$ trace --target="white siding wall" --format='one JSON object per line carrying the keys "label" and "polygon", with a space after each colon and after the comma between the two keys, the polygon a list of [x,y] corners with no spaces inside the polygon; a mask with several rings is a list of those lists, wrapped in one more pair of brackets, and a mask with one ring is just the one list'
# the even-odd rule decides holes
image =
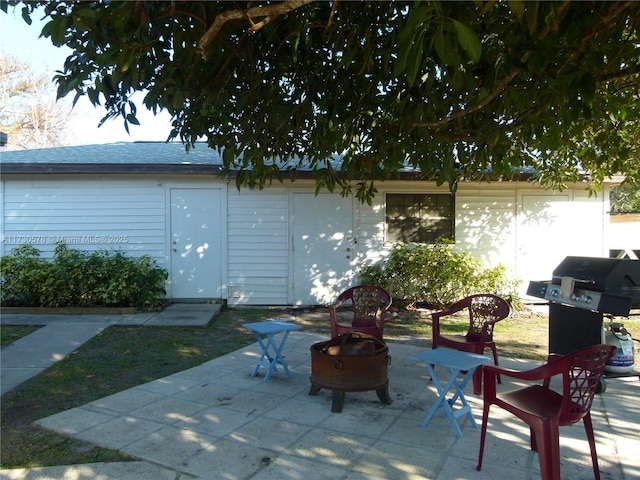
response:
{"label": "white siding wall", "polygon": [[576,189],[573,194],[573,201],[566,221],[571,225],[572,240],[569,249],[573,252],[572,255],[585,256],[609,256],[608,247],[606,243],[606,228],[609,222],[608,215],[608,205],[601,192],[596,196],[589,197],[588,192],[583,189]]}
{"label": "white siding wall", "polygon": [[515,266],[516,192],[512,185],[510,188],[503,188],[499,185],[489,189],[479,187],[475,185],[461,185],[456,195],[455,211],[456,239],[456,246],[471,253],[475,257],[490,265],[501,263],[512,270]]}
{"label": "white siding wall", "polygon": [[617,253],[622,258],[631,258],[633,259],[640,258],[640,214],[622,214],[612,216],[610,224],[608,226],[608,233],[611,240],[609,243],[609,248]]}
{"label": "white siding wall", "polygon": [[361,267],[380,263],[388,255],[391,245],[385,243],[385,217],[384,192],[380,192],[373,200],[372,206],[364,205],[359,205],[356,221],[357,228],[356,237],[358,241],[357,249],[358,255],[358,265]]}
{"label": "white siding wall", "polygon": [[[511,269],[514,265],[515,243],[516,191],[513,184],[505,184],[497,187],[485,188],[476,184],[461,184],[455,196],[456,233],[456,246],[469,252],[488,263],[502,263]],[[371,207],[364,205],[359,206],[359,257],[361,265],[369,265],[381,262],[387,257],[393,245],[385,241],[385,217],[386,213],[384,203],[385,193],[449,193],[445,187],[437,187],[434,183],[416,184],[408,184],[400,182],[389,182],[375,198]]]}
{"label": "white siding wall", "polygon": [[3,184],[4,205],[2,218],[3,254],[7,254],[18,245],[28,243],[38,248],[44,258],[50,257],[59,241],[65,243],[70,247],[91,251],[100,250],[121,250],[133,255],[149,254],[161,265],[165,264],[166,249],[165,242],[165,194],[163,186],[154,181],[99,178],[87,176],[62,179],[57,177],[13,179]]}
{"label": "white siding wall", "polygon": [[232,305],[248,304],[257,305],[288,305],[290,251],[289,246],[289,206],[287,188],[275,187],[261,190],[243,189],[239,192],[236,188],[228,188],[228,291],[228,303]]}
{"label": "white siding wall", "polygon": [[[71,246],[90,250],[117,249],[136,255],[149,254],[164,268],[170,255],[168,185],[203,187],[219,181],[211,177],[181,176],[156,178],[78,175],[21,175],[4,178],[0,192],[3,198],[0,231],[3,238],[0,253],[6,254],[19,243],[31,243],[41,249],[45,257],[51,255],[57,241],[64,241]],[[553,226],[545,225],[544,218],[534,219],[541,225],[539,238],[518,238],[518,228],[523,192],[545,196],[551,194],[530,184],[499,182],[493,184],[461,183],[456,194],[456,245],[490,264],[502,263],[514,271],[518,264],[518,247],[529,242],[562,243],[568,245],[562,255],[608,255],[608,245],[605,229],[606,195],[589,199],[581,184],[567,190],[571,205],[563,210],[564,220],[574,225],[569,242],[555,242],[548,232],[553,231]],[[221,253],[226,264],[227,301],[232,305],[288,305],[291,301],[292,256],[289,212],[293,188],[286,184],[259,190],[228,188],[226,206],[226,250]],[[355,223],[359,266],[381,262],[393,246],[385,242],[385,219],[384,196],[385,192],[447,192],[446,188],[430,183],[392,181],[381,184],[372,206],[356,205]],[[298,192],[302,188],[314,189],[312,182],[297,181],[292,185]],[[525,283],[530,280],[526,272],[516,272]],[[551,269],[543,275],[548,279]]]}
{"label": "white siding wall", "polygon": [[[606,192],[594,197],[589,197],[584,184],[578,184],[560,194],[570,200],[560,208],[555,204],[553,213],[525,220],[538,224],[534,235],[523,235],[519,230],[519,222],[523,222],[521,202],[524,194],[545,197],[555,195],[530,183],[496,182],[490,184],[466,183],[462,182],[455,195],[455,247],[469,252],[489,265],[504,264],[511,276],[520,280],[521,294],[525,293],[529,280],[550,279],[553,268],[567,255],[608,256],[605,217],[608,196]],[[385,239],[385,219],[384,194],[417,192],[432,193],[447,192],[446,187],[438,187],[433,183],[420,183],[386,182],[371,206],[359,206],[359,265],[367,265],[384,261],[392,246]],[[538,278],[526,271],[521,260],[523,252],[533,245],[544,252],[537,256],[534,260],[544,273]],[[549,224],[549,218],[555,218],[555,224]]]}

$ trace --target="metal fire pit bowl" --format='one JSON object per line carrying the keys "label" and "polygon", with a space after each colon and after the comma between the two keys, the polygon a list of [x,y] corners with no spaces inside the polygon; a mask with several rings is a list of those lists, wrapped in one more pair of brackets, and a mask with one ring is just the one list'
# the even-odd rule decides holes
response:
{"label": "metal fire pit bowl", "polygon": [[308,395],[316,395],[323,387],[333,391],[331,412],[339,413],[343,410],[345,392],[355,392],[375,390],[379,399],[383,404],[390,405],[392,401],[389,395],[387,369],[391,359],[388,353],[388,348],[384,342],[372,336],[355,333],[348,333],[334,338],[329,341],[316,343],[311,346],[311,387]]}

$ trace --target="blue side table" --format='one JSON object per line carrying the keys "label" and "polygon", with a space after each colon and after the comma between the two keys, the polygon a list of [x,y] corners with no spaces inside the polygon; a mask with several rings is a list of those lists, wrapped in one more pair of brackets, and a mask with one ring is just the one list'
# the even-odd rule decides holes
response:
{"label": "blue side table", "polygon": [[[414,360],[424,362],[428,369],[439,396],[435,404],[431,406],[421,426],[426,427],[438,409],[443,408],[457,436],[462,438],[462,433],[456,419],[466,414],[472,426],[478,428],[465,397],[463,390],[471,378],[476,369],[482,365],[492,361],[486,356],[441,347],[410,357]],[[435,365],[443,366],[448,370],[450,377],[445,386],[441,383],[434,370]],[[456,390],[451,398],[447,400],[446,396],[452,386]],[[455,411],[451,408],[456,404],[458,398],[463,406]],[[459,383],[458,376],[462,371],[467,371]]]}
{"label": "blue side table", "polygon": [[[296,330],[301,330],[302,326],[282,321],[268,321],[264,322],[260,322],[244,324],[243,327],[252,331],[262,349],[262,352],[251,375],[255,377],[262,366],[267,369],[263,382],[267,382],[274,371],[277,371],[277,365],[280,364],[290,379],[291,375],[287,364],[282,355],[282,351],[290,332]],[[279,343],[275,340],[276,335],[280,333],[284,333]],[[269,352],[270,347],[273,351],[273,356]]]}

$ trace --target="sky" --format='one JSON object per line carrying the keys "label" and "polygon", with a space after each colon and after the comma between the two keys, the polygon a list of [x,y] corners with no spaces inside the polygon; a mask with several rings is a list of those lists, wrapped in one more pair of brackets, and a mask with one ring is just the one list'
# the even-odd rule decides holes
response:
{"label": "sky", "polygon": [[[126,131],[122,120],[119,118],[107,120],[102,127],[98,128],[99,122],[107,112],[102,108],[96,108],[85,98],[81,98],[74,107],[70,127],[71,134],[65,146],[138,141],[165,141],[171,129],[170,116],[165,112],[155,116],[143,106],[141,101],[137,101],[139,126],[129,125],[130,136]],[[36,70],[54,76],[56,70],[62,70],[66,58],[72,51],[65,47],[60,48],[53,46],[48,38],[38,38],[41,30],[46,22],[40,20],[36,15],[32,16],[33,21],[30,26],[22,19],[20,9],[14,10],[10,6],[7,14],[0,12],[0,53],[11,56],[28,63]],[[54,84],[51,89],[57,89]]]}

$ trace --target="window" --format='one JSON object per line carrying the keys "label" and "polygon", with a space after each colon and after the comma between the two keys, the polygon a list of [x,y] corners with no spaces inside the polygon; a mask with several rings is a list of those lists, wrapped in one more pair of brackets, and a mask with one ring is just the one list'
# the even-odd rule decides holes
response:
{"label": "window", "polygon": [[454,196],[450,194],[386,194],[386,216],[387,242],[396,243],[434,243],[439,238],[455,239],[454,232]]}

